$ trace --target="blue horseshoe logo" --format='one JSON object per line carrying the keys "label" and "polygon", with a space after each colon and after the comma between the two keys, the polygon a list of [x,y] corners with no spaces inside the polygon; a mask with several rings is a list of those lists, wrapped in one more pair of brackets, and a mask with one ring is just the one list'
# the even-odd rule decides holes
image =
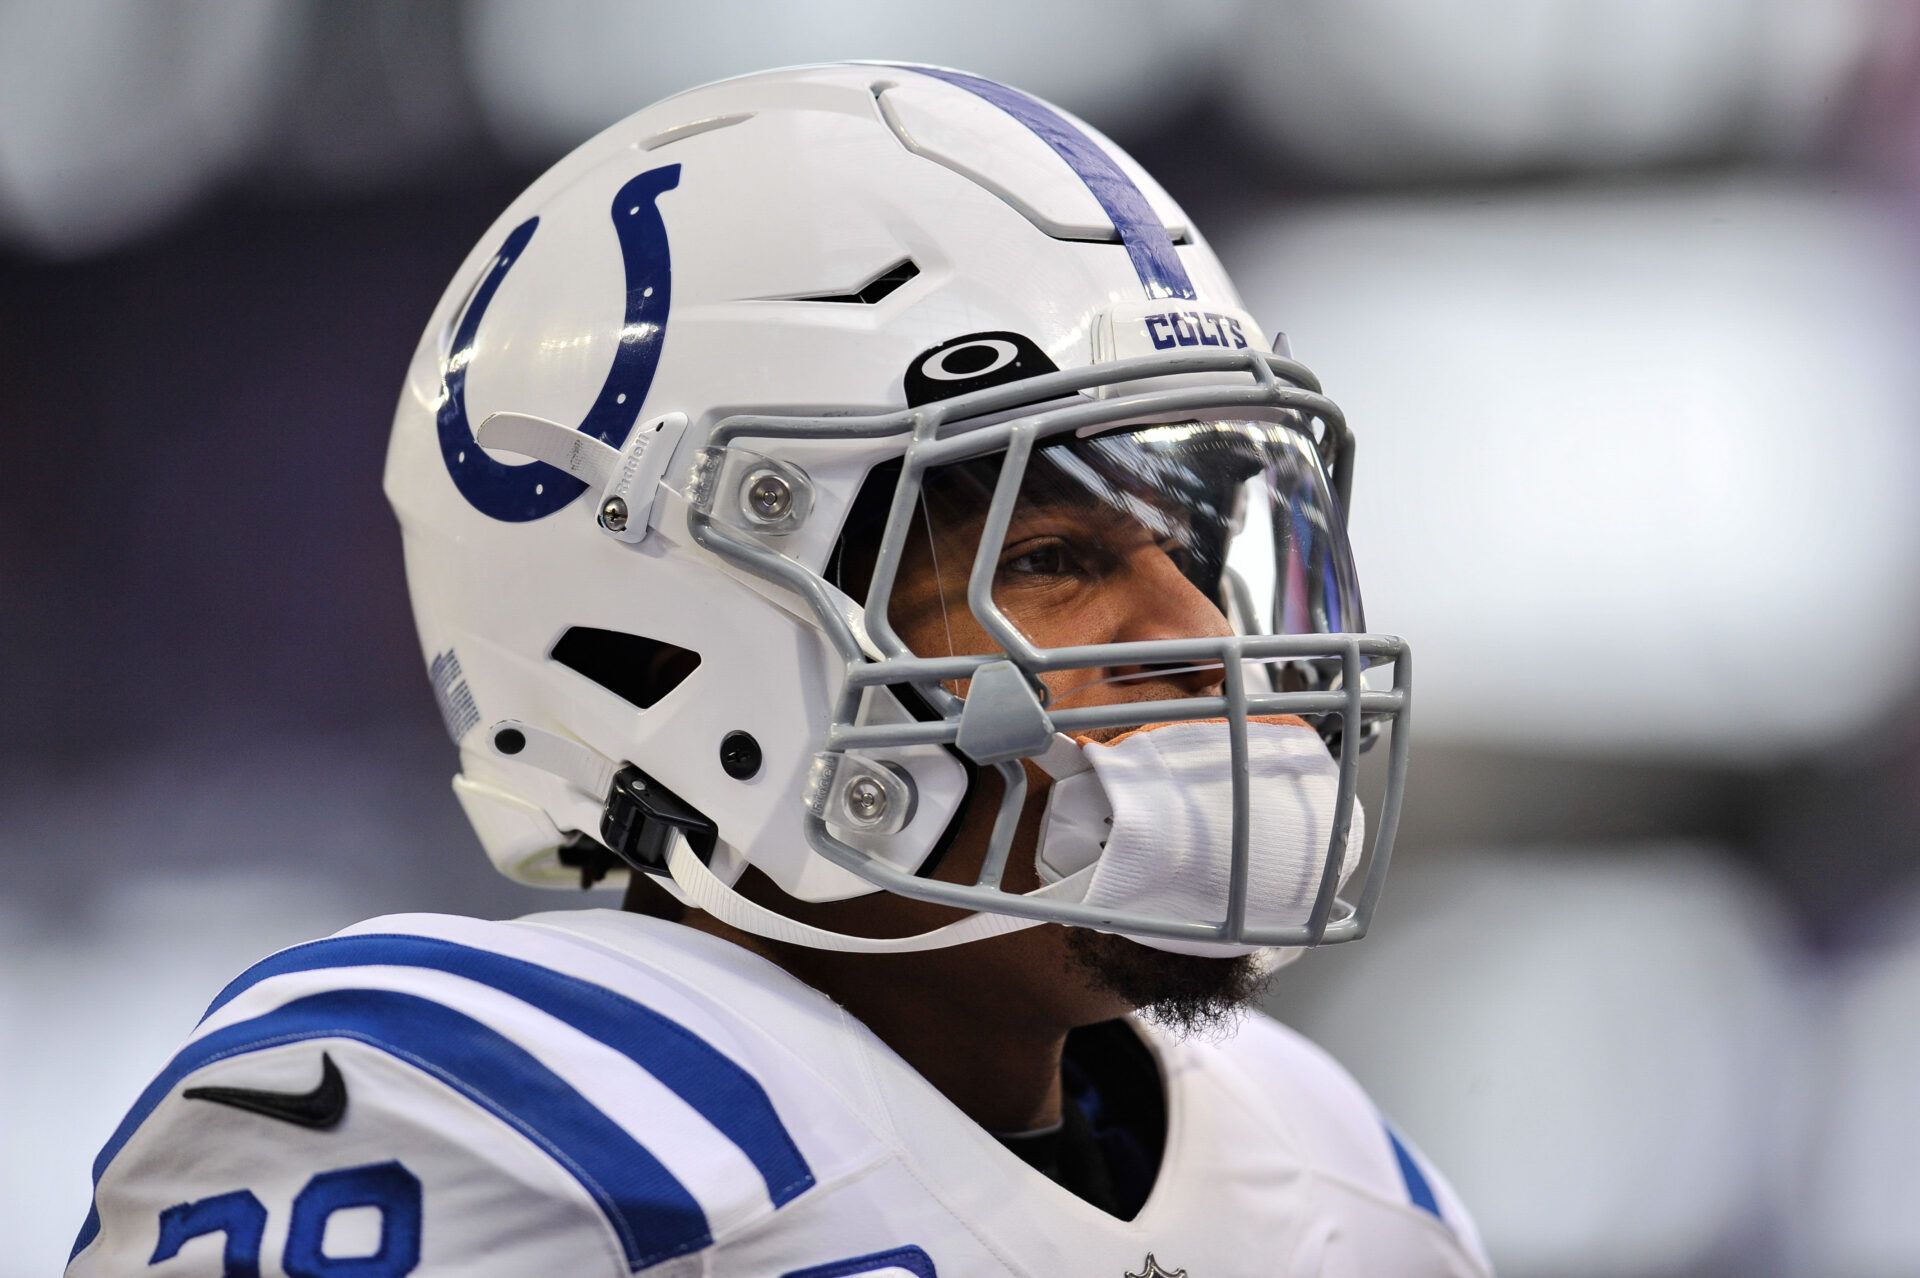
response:
{"label": "blue horseshoe logo", "polygon": [[[678,186],[681,165],[673,164],[642,173],[621,187],[610,208],[622,255],[626,288],[625,317],[611,367],[598,396],[577,429],[621,449],[640,414],[660,358],[670,304],[670,261],[665,226],[656,204],[657,196]],[[545,517],[565,507],[586,489],[585,483],[544,462],[508,464],[495,461],[475,442],[465,403],[464,384],[478,326],[510,268],[530,243],[540,220],[535,216],[511,231],[471,298],[458,325],[445,369],[437,419],[439,442],[448,471],[457,488],[478,511],[502,521],[523,522]]]}

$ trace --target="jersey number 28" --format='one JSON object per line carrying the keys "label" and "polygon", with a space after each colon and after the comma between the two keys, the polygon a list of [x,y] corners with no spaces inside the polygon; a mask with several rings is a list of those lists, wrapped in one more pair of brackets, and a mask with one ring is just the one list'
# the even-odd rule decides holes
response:
{"label": "jersey number 28", "polygon": [[[310,1179],[294,1200],[281,1263],[288,1278],[400,1278],[413,1270],[420,1260],[421,1188],[419,1180],[396,1160],[320,1173]],[[172,1259],[187,1241],[208,1234],[225,1234],[223,1278],[259,1278],[259,1259],[269,1213],[249,1190],[238,1190],[169,1207],[160,1213],[158,1241],[149,1265]],[[338,1257],[325,1255],[323,1247],[328,1221],[337,1210],[376,1207],[380,1215],[379,1245],[374,1252]]]}

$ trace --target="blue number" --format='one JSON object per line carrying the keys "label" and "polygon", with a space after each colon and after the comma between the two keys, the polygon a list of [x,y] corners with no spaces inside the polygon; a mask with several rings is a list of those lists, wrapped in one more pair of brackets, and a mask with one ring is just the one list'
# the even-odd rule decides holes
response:
{"label": "blue number", "polygon": [[[396,1161],[315,1174],[296,1198],[282,1266],[290,1278],[398,1278],[413,1271],[420,1261],[422,1206],[420,1181]],[[338,1258],[326,1256],[321,1249],[328,1220],[336,1210],[369,1206],[377,1207],[381,1214],[380,1247],[371,1255]]]}
{"label": "blue number", "polygon": [[[401,1278],[418,1267],[421,1244],[422,1198],[420,1181],[398,1162],[392,1161],[316,1174],[295,1198],[282,1265],[289,1278]],[[260,1278],[259,1258],[268,1212],[251,1192],[240,1190],[167,1208],[159,1216],[159,1239],[149,1265],[175,1258],[184,1242],[206,1234],[225,1233],[222,1278]],[[369,1256],[327,1257],[322,1250],[328,1221],[336,1210],[369,1206],[379,1209],[381,1220],[379,1247]]]}
{"label": "blue number", "polygon": [[259,1278],[259,1256],[266,1220],[266,1209],[251,1192],[240,1190],[167,1208],[159,1216],[159,1238],[149,1264],[157,1264],[175,1257],[185,1242],[209,1233],[225,1233],[222,1278]]}

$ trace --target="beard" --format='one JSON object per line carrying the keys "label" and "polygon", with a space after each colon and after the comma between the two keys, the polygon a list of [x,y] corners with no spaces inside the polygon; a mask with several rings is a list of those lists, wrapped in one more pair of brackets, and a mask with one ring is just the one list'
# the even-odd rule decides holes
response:
{"label": "beard", "polygon": [[1142,1018],[1180,1038],[1229,1038],[1250,1003],[1267,989],[1274,971],[1256,955],[1211,957],[1160,951],[1120,935],[1070,927],[1066,935],[1067,954],[1091,984],[1128,1002]]}

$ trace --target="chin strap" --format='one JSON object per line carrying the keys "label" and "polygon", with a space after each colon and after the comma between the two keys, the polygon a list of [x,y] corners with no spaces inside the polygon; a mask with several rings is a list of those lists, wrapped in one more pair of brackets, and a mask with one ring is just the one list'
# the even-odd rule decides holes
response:
{"label": "chin strap", "polygon": [[[666,861],[673,882],[687,903],[743,931],[772,940],[824,950],[858,953],[904,953],[956,946],[1035,927],[1039,920],[981,912],[925,933],[905,937],[880,939],[854,936],[804,924],[752,902],[725,883],[694,853],[683,837],[676,835]],[[1263,975],[1269,975],[1306,953],[1302,948],[1268,947],[1253,952]],[[1027,895],[1032,896],[1069,895],[1082,888],[1091,871],[1091,867]]]}
{"label": "chin strap", "polygon": [[[685,828],[665,827],[665,870],[685,902],[740,930],[775,941],[838,952],[885,954],[932,950],[970,943],[1036,926],[1041,920],[982,911],[921,934],[895,938],[866,938],[808,925],[751,901],[714,873],[689,843]],[[615,774],[615,764],[584,744],[516,720],[501,720],[485,734],[495,753],[561,777],[586,794],[606,794]],[[1085,894],[1098,861],[1078,867],[1026,897],[1080,900]],[[1065,749],[1070,739],[1061,736],[1042,762],[1054,776],[1070,776],[1087,768],[1077,747]],[[1298,955],[1299,950],[1263,950],[1264,961],[1276,967]],[[1213,953],[1207,943],[1192,943],[1178,947],[1188,953]],[[1162,948],[1173,948],[1162,942],[1144,941]]]}
{"label": "chin strap", "polygon": [[[675,836],[667,856],[667,870],[689,904],[737,928],[768,939],[824,950],[858,953],[901,953],[944,948],[986,939],[1035,926],[1040,920],[981,912],[924,933],[898,938],[866,938],[804,924],[749,900],[723,881],[695,854],[684,838]],[[1085,876],[1074,876],[1029,895],[1067,895],[1084,888]]]}

